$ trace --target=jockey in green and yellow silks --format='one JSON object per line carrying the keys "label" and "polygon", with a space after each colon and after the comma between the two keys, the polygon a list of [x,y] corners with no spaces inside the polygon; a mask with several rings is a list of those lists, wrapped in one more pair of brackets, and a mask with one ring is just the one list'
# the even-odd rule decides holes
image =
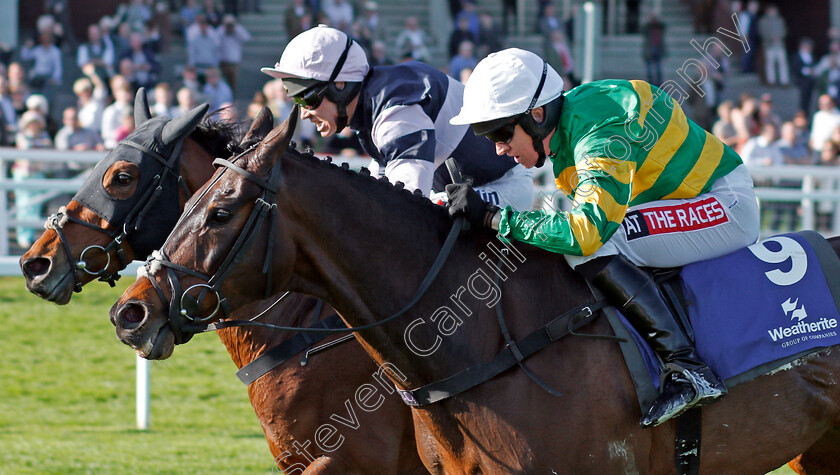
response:
{"label": "jockey in green and yellow silks", "polygon": [[641,422],[644,427],[656,425],[691,407],[706,404],[727,393],[723,382],[701,361],[648,275],[636,266],[673,267],[724,255],[757,241],[759,216],[751,179],[738,154],[686,117],[679,104],[663,91],[643,81],[605,80],[582,85],[564,94],[562,78],[537,55],[520,49],[509,49],[488,56],[478,64],[465,89],[463,108],[451,123],[471,125],[477,134],[494,141],[497,153],[509,154],[526,167],[540,166],[550,157],[558,188],[572,200],[572,210],[516,212],[508,208],[501,209],[481,203],[466,185],[449,185],[451,215],[465,215],[474,225],[495,228],[502,235],[568,256],[568,263],[591,281],[640,330],[670,370],[661,393]]}

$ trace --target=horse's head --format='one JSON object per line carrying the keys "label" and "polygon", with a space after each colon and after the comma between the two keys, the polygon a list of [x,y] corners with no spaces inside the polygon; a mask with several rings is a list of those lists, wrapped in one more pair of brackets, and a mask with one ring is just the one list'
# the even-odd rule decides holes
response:
{"label": "horse's head", "polygon": [[151,118],[145,92],[141,89],[137,94],[134,108],[136,129],[102,160],[95,167],[71,202],[45,222],[46,231],[19,260],[29,290],[45,299],[61,304],[69,302],[73,290],[80,291],[82,285],[96,278],[112,282],[117,278],[116,272],[127,265],[134,256],[145,256],[162,242],[178,218],[178,197],[184,183],[180,176],[180,157],[185,138],[195,129],[206,113],[208,106],[203,105],[174,120],[163,117]]}
{"label": "horse's head", "polygon": [[[148,261],[140,278],[126,290],[110,312],[119,339],[150,359],[165,359],[173,352],[174,345],[186,342],[202,326],[226,316],[230,309],[269,295],[271,286],[270,265],[279,262],[272,259],[271,252],[289,237],[274,234],[274,218],[277,214],[276,192],[282,186],[281,165],[275,163],[288,147],[296,124],[298,112],[296,107],[285,123],[272,131],[260,142],[246,137],[242,145],[246,150],[230,160],[217,159],[215,163],[221,165],[212,179],[187,202],[184,213],[161,249]],[[242,295],[227,294],[223,297],[222,285],[223,281],[235,281]],[[253,252],[243,252],[253,244]]]}

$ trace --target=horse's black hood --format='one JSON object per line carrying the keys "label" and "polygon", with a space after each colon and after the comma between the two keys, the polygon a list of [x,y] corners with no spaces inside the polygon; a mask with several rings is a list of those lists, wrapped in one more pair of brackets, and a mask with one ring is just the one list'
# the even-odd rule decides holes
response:
{"label": "horse's black hood", "polygon": [[[163,242],[179,218],[178,205],[180,155],[184,140],[198,124],[206,112],[206,104],[174,120],[163,117],[150,118],[144,93],[141,89],[135,102],[135,118],[138,127],[101,161],[95,167],[73,199],[92,211],[118,231],[125,231],[128,235],[127,239],[139,259],[147,256]],[[111,196],[104,187],[103,180],[108,169],[119,160],[138,164],[140,175],[136,191],[129,199],[119,199]],[[136,233],[142,226],[144,232]],[[138,107],[146,110],[138,113]],[[168,203],[163,206],[155,206],[161,203]]]}

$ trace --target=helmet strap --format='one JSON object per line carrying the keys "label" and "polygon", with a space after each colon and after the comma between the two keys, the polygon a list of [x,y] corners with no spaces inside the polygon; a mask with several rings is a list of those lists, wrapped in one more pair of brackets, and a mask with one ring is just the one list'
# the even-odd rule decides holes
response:
{"label": "helmet strap", "polygon": [[538,155],[537,167],[543,166],[547,157],[543,143],[543,141],[557,126],[561,112],[565,96],[561,95],[550,102],[543,105],[543,120],[538,123],[532,116],[530,111],[520,116],[518,122],[524,132],[532,138],[534,149]]}
{"label": "helmet strap", "polygon": [[339,114],[336,119],[336,128],[337,132],[341,131],[347,126],[349,122],[349,118],[346,113],[344,105],[342,105],[340,109]]}
{"label": "helmet strap", "polygon": [[345,82],[345,89],[338,89],[335,84],[335,80],[344,64],[346,60],[353,43],[353,39],[347,34],[347,41],[344,49],[336,64],[328,81],[329,85],[326,96],[329,100],[336,104],[338,116],[336,120],[337,132],[342,130],[349,124],[349,118],[347,114],[346,107],[361,90],[361,82]]}
{"label": "helmet strap", "polygon": [[[526,111],[522,114],[518,120],[523,129],[532,139],[534,150],[538,153],[537,167],[542,167],[546,161],[546,156],[542,140],[546,136],[541,133],[541,128],[532,117],[531,112],[535,106],[538,100],[546,80],[548,67],[547,62],[543,60],[543,66],[540,81]],[[544,117],[542,124],[548,124],[548,117]]]}
{"label": "helmet strap", "polygon": [[337,131],[340,131],[348,125],[349,119],[346,108],[353,99],[358,95],[362,87],[362,82],[345,82],[345,87],[341,90],[333,83],[330,84],[325,97],[336,104],[338,116],[336,120]]}
{"label": "helmet strap", "polygon": [[544,146],[543,145],[542,140],[538,140],[534,139],[534,148],[538,155],[538,159],[536,163],[536,167],[539,168],[543,166],[546,160],[547,156],[544,150]]}
{"label": "helmet strap", "polygon": [[336,64],[333,69],[332,73],[327,82],[332,83],[336,79],[342,68],[348,56],[350,50],[352,46],[353,42],[352,38],[348,35],[347,36],[346,45]]}

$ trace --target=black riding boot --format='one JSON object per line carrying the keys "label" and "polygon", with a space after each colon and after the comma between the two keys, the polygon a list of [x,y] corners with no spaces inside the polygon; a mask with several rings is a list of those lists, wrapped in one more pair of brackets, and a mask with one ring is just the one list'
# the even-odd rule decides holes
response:
{"label": "black riding boot", "polygon": [[592,278],[592,282],[605,296],[608,302],[618,308],[653,348],[669,369],[660,393],[640,422],[642,427],[653,427],[679,414],[692,407],[706,405],[728,393],[725,385],[700,358],[665,302],[651,276],[637,267],[622,255],[617,255]]}

